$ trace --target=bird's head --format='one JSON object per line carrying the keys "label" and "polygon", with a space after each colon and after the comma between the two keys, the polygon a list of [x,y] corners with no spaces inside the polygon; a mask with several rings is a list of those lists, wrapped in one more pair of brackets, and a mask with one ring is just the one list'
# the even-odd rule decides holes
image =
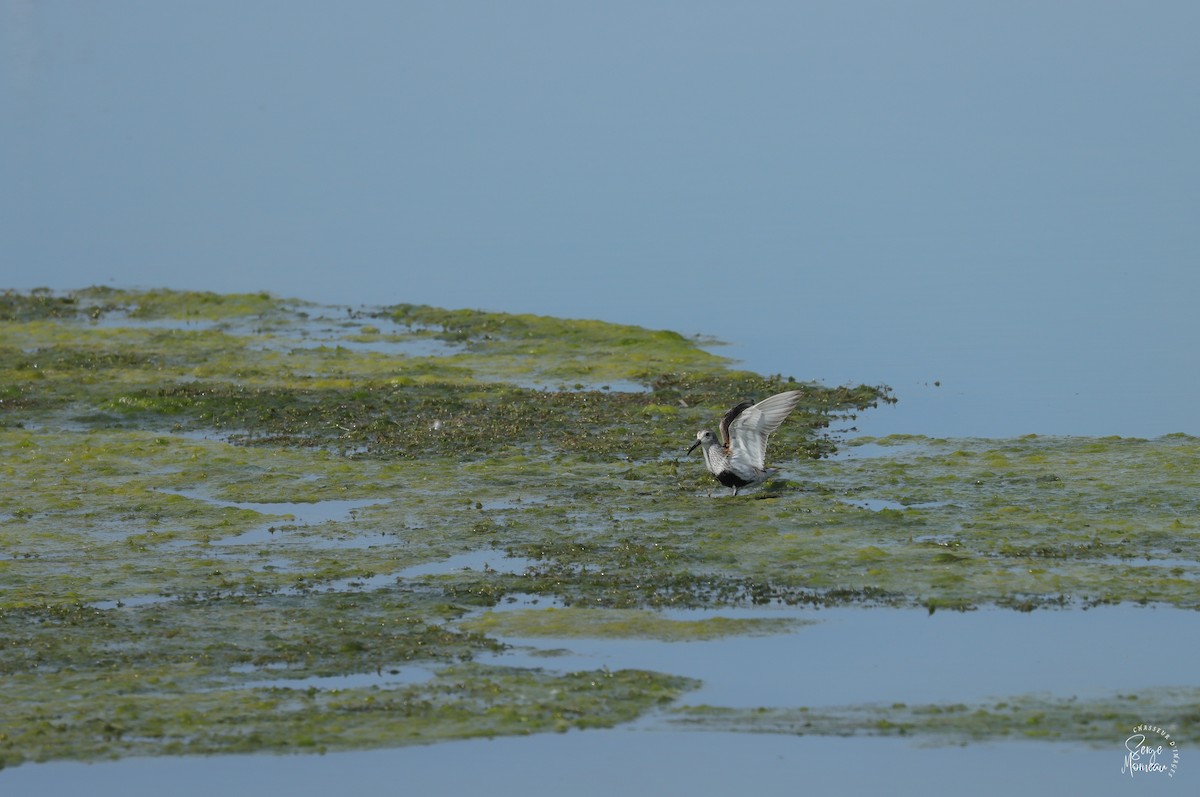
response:
{"label": "bird's head", "polygon": [[716,443],[716,437],[712,431],[708,430],[701,430],[696,433],[696,441],[688,450],[689,454],[699,446],[703,445],[707,447]]}

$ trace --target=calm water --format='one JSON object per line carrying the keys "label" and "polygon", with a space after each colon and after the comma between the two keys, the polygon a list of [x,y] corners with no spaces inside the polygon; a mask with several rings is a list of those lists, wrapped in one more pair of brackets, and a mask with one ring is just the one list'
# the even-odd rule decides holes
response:
{"label": "calm water", "polygon": [[810,379],[892,384],[903,402],[864,421],[865,431],[952,435],[1200,433],[1193,397],[1199,392],[1200,200],[1200,106],[1194,99],[1200,5],[1184,0],[1138,5],[1123,2],[986,4],[885,2],[716,4],[617,2],[599,4],[358,2],[350,10],[314,0],[70,3],[0,0],[0,283],[13,287],[162,286],[224,291],[258,290],[344,304],[415,302],[599,318],[720,337],[749,369]]}
{"label": "calm water", "polygon": [[[982,789],[985,793],[1056,797],[1068,792],[1103,797],[1185,793],[1188,783],[1122,777],[1123,739],[1108,749],[1019,742],[932,748],[902,740],[793,737],[749,734],[643,731],[634,728],[521,738],[453,742],[435,746],[280,758],[248,756],[130,760],[112,763],[52,765],[60,775],[56,788],[47,791],[36,767],[24,767],[0,773],[0,785],[15,794],[81,794],[132,797],[205,797],[216,794],[238,797],[277,793],[298,797],[327,797],[332,794],[393,795],[458,794],[578,795],[582,796],[691,794],[704,797],[744,793],[793,797],[798,794],[897,795],[961,795]],[[1188,760],[1182,757],[1177,781],[1188,776]]]}
{"label": "calm water", "polygon": [[[859,418],[860,432],[1000,436],[1030,433],[1147,436],[1200,431],[1195,398],[1199,393],[1200,105],[1195,102],[1200,4],[1188,1],[1067,3],[727,3],[359,2],[349,6],[304,0],[78,3],[0,2],[0,287],[69,289],[94,284],[272,293],[350,305],[407,302],[597,318],[722,338],[720,350],[754,370],[828,382],[890,383],[902,401]],[[766,794],[826,791],[955,793],[982,781],[1007,792],[1129,794],[1116,753],[1052,745],[988,745],[930,750],[891,740],[833,740],[616,731],[313,758],[145,761],[21,768],[0,774],[0,790],[103,794],[396,791],[398,783],[497,792],[497,784],[520,783],[521,793],[611,792],[610,756],[620,756],[645,792],[661,793],[691,772],[694,793],[726,793],[750,783]]]}

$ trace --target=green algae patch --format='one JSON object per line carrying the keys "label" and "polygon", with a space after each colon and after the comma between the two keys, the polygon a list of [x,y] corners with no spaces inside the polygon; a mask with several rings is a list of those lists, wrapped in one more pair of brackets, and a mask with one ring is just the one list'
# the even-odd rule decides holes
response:
{"label": "green algae patch", "polygon": [[0,291],[0,321],[27,321],[50,318],[59,319],[74,318],[81,314],[81,307],[75,295],[58,295],[48,289],[36,289],[26,294],[11,290]]}
{"label": "green algae patch", "polygon": [[729,636],[786,633],[801,624],[798,620],[778,618],[731,618],[719,616],[697,620],[672,619],[651,611],[639,610],[568,608],[552,608],[543,609],[512,610],[488,612],[459,623],[459,627],[465,630],[503,638],[542,637],[569,638],[577,637],[592,638],[642,638],[676,642],[709,640]]}
{"label": "green algae patch", "polygon": [[1109,747],[1129,736],[1130,729],[1144,722],[1145,716],[1154,716],[1156,724],[1168,730],[1175,738],[1192,739],[1200,729],[1200,690],[1193,687],[1182,687],[1135,695],[1117,694],[1104,698],[1057,697],[1041,695],[1020,695],[990,702],[907,705],[903,703],[833,707],[761,708],[747,709],[704,706],[684,706],[671,710],[673,726],[695,730],[752,732],[812,736],[910,736],[943,744],[1020,739],[1073,742]]}
{"label": "green algae patch", "polygon": [[697,683],[687,679],[634,670],[586,672],[552,675],[538,671],[462,664],[441,670],[426,683],[405,686],[325,690],[282,686],[208,689],[192,693],[163,690],[154,673],[137,673],[146,681],[114,694],[102,704],[80,700],[51,705],[22,701],[6,704],[6,732],[0,735],[0,766],[65,757],[92,759],[154,754],[207,754],[253,752],[317,752],[429,743],[443,740],[610,727],[670,703]]}
{"label": "green algae patch", "polygon": [[451,362],[494,379],[580,387],[624,380],[646,383],[665,372],[710,371],[723,368],[729,361],[700,349],[695,342],[671,331],[658,331],[591,320],[570,320],[544,316],[496,313],[468,310],[452,311],[416,305],[400,305],[390,310],[393,321],[463,346],[465,351],[450,358]]}
{"label": "green algae patch", "polygon": [[849,456],[808,469],[823,495],[839,502],[819,510],[829,525],[814,517],[813,534],[822,540],[869,531],[875,549],[857,571],[885,589],[895,589],[901,571],[905,592],[926,598],[932,606],[994,603],[1021,608],[1050,604],[1082,605],[1116,602],[1168,603],[1185,608],[1200,608],[1200,526],[1193,519],[1200,516],[1200,440],[1186,435],[1171,435],[1156,439],[1026,437],[1010,440],[943,440],[904,438],[860,441],[893,452],[889,455]]}
{"label": "green algae patch", "polygon": [[[90,315],[95,315],[97,309],[102,313],[124,312],[134,319],[177,319],[212,320],[242,317],[265,317],[279,312],[285,302],[267,292],[232,294],[220,294],[202,291],[179,291],[164,289],[134,291],[103,287],[95,287],[75,292],[74,296]],[[288,299],[287,305],[295,306],[300,303]]]}
{"label": "green algae patch", "polygon": [[10,290],[0,292],[0,321],[28,321],[38,319],[89,319],[94,321],[113,314],[141,320],[158,319],[215,320],[242,317],[264,317],[278,313],[284,307],[311,306],[294,300],[283,301],[266,292],[239,294],[220,294],[202,291],[146,290],[129,290],[99,286],[60,294],[46,289],[36,289],[26,294]]}
{"label": "green algae patch", "polygon": [[278,301],[267,293],[223,295],[204,292],[149,291],[137,296],[136,306],[131,315],[136,318],[195,318],[214,319],[244,316],[257,316],[273,311]]}
{"label": "green algae patch", "polygon": [[[681,335],[598,322],[402,306],[359,313],[248,293],[242,296],[91,289],[67,295],[5,293],[0,308],[0,698],[0,754],[5,762],[179,752],[332,749],[571,728],[625,721],[662,705],[693,684],[663,673],[560,674],[479,666],[511,634],[685,640],[789,630],[764,621],[671,619],[657,610],[768,604],[1031,608],[1131,601],[1197,608],[1200,576],[1200,440],[1180,434],[1157,439],[837,440],[828,425],[892,399],[884,387],[822,385],[737,371]],[[732,500],[685,451],[697,428],[713,426],[732,402],[799,388],[803,401],[771,441],[778,477],[761,490]],[[429,667],[429,681],[339,690],[315,679],[398,671]],[[496,610],[518,600],[554,602],[554,612]]]}

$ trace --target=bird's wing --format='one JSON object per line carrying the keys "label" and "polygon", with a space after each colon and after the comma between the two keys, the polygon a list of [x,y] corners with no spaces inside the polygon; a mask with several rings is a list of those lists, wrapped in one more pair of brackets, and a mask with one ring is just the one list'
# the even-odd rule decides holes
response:
{"label": "bird's wing", "polygon": [[774,395],[756,404],[733,409],[722,424],[726,432],[733,461],[760,470],[764,469],[766,444],[769,435],[775,432],[794,408],[801,397],[801,391],[794,390]]}
{"label": "bird's wing", "polygon": [[730,427],[743,411],[755,405],[750,401],[744,401],[729,410],[723,418],[720,427],[720,441],[722,445],[728,447],[731,441],[730,434]]}

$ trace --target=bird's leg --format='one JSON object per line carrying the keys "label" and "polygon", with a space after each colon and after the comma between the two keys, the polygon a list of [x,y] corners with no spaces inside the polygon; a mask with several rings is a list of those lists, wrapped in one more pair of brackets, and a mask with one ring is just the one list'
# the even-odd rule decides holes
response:
{"label": "bird's leg", "polygon": [[733,489],[733,496],[735,497],[739,494],[739,490],[738,486],[734,486]]}

